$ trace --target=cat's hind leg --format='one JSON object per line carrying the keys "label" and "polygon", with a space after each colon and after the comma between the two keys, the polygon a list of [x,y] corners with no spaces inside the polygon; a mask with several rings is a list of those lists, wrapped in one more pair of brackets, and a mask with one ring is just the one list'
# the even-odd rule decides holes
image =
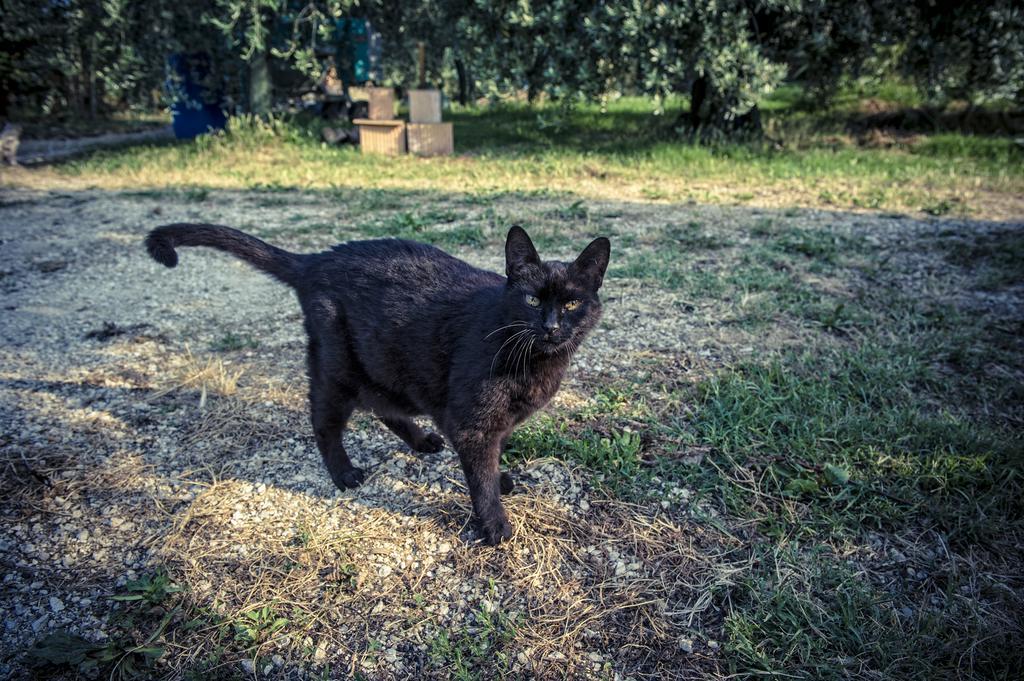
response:
{"label": "cat's hind leg", "polygon": [[421,453],[433,453],[440,452],[444,447],[444,439],[437,433],[425,431],[411,419],[406,417],[381,417],[381,421],[415,451]]}
{"label": "cat's hind leg", "polygon": [[310,390],[311,418],[317,445],[333,482],[341,490],[358,487],[366,478],[363,470],[353,465],[343,445],[342,434],[356,405],[356,393],[323,375],[315,347],[311,346],[309,358],[310,370]]}

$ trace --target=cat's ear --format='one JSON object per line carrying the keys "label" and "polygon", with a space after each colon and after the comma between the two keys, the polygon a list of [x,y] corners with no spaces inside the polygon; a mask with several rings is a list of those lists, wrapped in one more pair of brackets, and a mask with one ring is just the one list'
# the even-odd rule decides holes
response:
{"label": "cat's ear", "polygon": [[599,237],[590,243],[570,266],[571,276],[595,292],[601,287],[610,256],[610,241],[604,237]]}
{"label": "cat's ear", "polygon": [[515,225],[510,228],[508,233],[505,247],[506,261],[506,274],[510,280],[518,279],[529,267],[541,267],[541,260],[530,238],[522,227]]}

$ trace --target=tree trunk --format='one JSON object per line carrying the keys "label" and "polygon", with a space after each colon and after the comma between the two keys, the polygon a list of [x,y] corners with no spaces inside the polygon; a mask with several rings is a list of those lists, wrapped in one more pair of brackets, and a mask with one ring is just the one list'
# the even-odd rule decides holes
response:
{"label": "tree trunk", "polygon": [[690,121],[691,127],[695,130],[701,128],[704,122],[704,115],[703,110],[707,97],[708,84],[706,77],[700,76],[691,84]]}
{"label": "tree trunk", "polygon": [[249,66],[249,111],[254,114],[263,116],[270,113],[272,102],[272,85],[269,68],[268,56],[267,52],[257,52],[252,57]]}
{"label": "tree trunk", "polygon": [[545,52],[537,56],[526,75],[528,84],[528,92],[527,90],[528,103],[533,104],[543,88],[543,69],[547,59],[547,53]]}
{"label": "tree trunk", "polygon": [[79,95],[79,104],[78,109],[90,119],[95,119],[95,107],[93,101],[95,92],[94,81],[94,63],[92,47],[94,41],[90,38],[80,44],[81,64]]}
{"label": "tree trunk", "polygon": [[691,84],[691,102],[689,116],[690,127],[695,131],[701,131],[701,137],[710,137],[717,133],[733,136],[760,136],[764,133],[759,109],[756,105],[742,115],[727,118],[722,104],[717,99],[713,88],[705,76],[700,76]]}
{"label": "tree trunk", "polygon": [[466,68],[463,62],[460,58],[456,58],[454,63],[457,72],[458,82],[458,101],[461,106],[466,106],[469,98],[468,85],[468,76]]}

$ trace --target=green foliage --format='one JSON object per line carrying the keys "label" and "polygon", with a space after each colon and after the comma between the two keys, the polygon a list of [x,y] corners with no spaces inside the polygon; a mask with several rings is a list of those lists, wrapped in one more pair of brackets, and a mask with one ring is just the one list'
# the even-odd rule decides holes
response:
{"label": "green foliage", "polygon": [[225,352],[255,349],[259,346],[259,341],[253,337],[246,334],[241,335],[229,332],[212,343],[210,349],[214,351]]}
{"label": "green foliage", "polygon": [[154,644],[164,633],[173,619],[180,613],[177,608],[168,611],[140,644],[127,637],[116,637],[108,643],[102,645],[62,630],[54,632],[39,640],[26,652],[25,659],[28,666],[39,671],[69,669],[82,674],[92,674],[101,669],[109,679],[129,679],[152,678],[154,662],[164,654],[166,648]]}
{"label": "green foliage", "polygon": [[70,0],[66,2],[34,2],[30,0],[3,0],[3,20],[0,24],[0,89],[4,94],[0,99],[0,116],[5,115],[9,92],[16,96],[15,106],[34,114],[91,116],[127,105],[150,108],[161,102],[153,96],[163,88],[166,59],[172,52],[205,51],[214,56],[217,63],[231,63],[215,33],[202,19],[205,3],[190,0],[131,3],[126,0]]}
{"label": "green foliage", "polygon": [[718,1],[692,0],[670,3],[611,3],[592,0],[506,1],[417,0],[398,4],[374,0],[356,5],[349,0],[317,0],[299,4],[283,0],[235,0],[128,3],[124,0],[74,0],[58,3],[5,0],[0,53],[4,91],[16,93],[37,112],[95,111],[124,104],[153,106],[153,92],[162,89],[166,56],[182,52],[210,54],[215,71],[211,78],[235,102],[244,102],[243,83],[252,83],[251,65],[269,57],[271,74],[283,91],[318,80],[326,64],[323,48],[334,45],[334,21],[354,15],[370,18],[383,43],[385,82],[407,86],[415,84],[415,43],[428,42],[427,80],[452,83],[456,69],[463,93],[470,89],[493,99],[525,91],[530,102],[545,94],[560,105],[543,113],[542,126],[558,132],[580,97],[606,103],[619,93],[649,94],[659,99],[708,89],[694,104],[691,123],[727,131],[789,77],[811,85],[814,107],[846,81],[901,73],[935,101],[1022,102],[1024,89],[1024,10],[1010,0],[982,3],[901,3],[810,0]]}
{"label": "green foliage", "polygon": [[278,615],[275,609],[269,605],[242,613],[233,623],[235,640],[247,648],[264,643],[283,630],[289,623],[289,619]]}
{"label": "green foliage", "polygon": [[86,675],[98,669],[111,669],[109,679],[130,679],[143,678],[152,673],[153,662],[165,653],[162,647],[149,645],[166,626],[166,622],[143,646],[133,646],[123,641],[117,641],[104,645],[95,644],[80,636],[70,634],[63,630],[55,632],[36,642],[26,653],[26,660],[29,667],[36,670],[70,669]]}
{"label": "green foliage", "polygon": [[110,600],[128,602],[141,602],[153,606],[161,605],[170,595],[181,592],[181,587],[174,583],[165,572],[160,571],[153,574],[144,576],[137,580],[128,582],[124,587],[125,593],[112,596]]}
{"label": "green foliage", "polygon": [[516,620],[500,610],[494,611],[481,607],[474,612],[474,621],[472,625],[454,632],[440,631],[429,643],[429,657],[434,666],[445,671],[452,678],[462,681],[474,681],[480,679],[503,678],[508,672],[512,662],[510,650],[516,631]]}
{"label": "green foliage", "polygon": [[899,63],[903,71],[920,84],[932,100],[943,101],[962,99],[974,103],[997,101],[1024,103],[1024,7],[1013,0],[995,0],[987,2],[963,3],[913,3],[915,11],[907,25],[911,32],[905,43],[906,49]]}

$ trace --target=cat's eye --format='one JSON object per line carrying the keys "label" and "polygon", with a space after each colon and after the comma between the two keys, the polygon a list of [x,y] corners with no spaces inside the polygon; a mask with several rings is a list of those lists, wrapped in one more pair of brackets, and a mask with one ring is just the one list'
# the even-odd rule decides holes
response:
{"label": "cat's eye", "polygon": [[527,304],[533,307],[540,307],[540,300],[535,296],[531,295],[527,295],[526,300]]}
{"label": "cat's eye", "polygon": [[568,311],[573,311],[580,307],[582,303],[580,300],[572,300],[564,304],[564,309]]}

